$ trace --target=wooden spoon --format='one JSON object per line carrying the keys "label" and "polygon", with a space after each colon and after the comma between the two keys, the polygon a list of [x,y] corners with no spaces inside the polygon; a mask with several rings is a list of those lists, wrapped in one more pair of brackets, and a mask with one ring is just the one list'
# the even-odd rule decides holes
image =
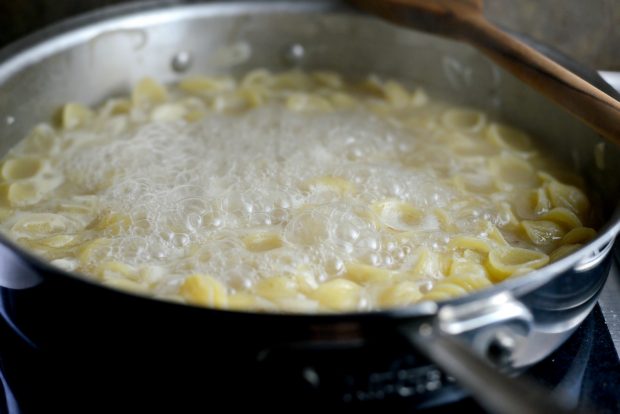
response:
{"label": "wooden spoon", "polygon": [[348,0],[353,4],[365,11],[375,14],[402,25],[468,42],[514,75],[563,107],[589,125],[603,136],[617,145],[620,145],[620,102],[606,94],[568,70],[495,26],[483,16],[483,0]]}

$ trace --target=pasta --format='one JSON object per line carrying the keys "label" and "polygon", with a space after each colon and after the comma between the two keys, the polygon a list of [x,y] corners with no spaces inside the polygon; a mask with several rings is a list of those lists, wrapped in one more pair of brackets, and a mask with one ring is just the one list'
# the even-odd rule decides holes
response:
{"label": "pasta", "polygon": [[169,87],[149,78],[140,81],[129,96],[113,98],[94,108],[71,102],[62,107],[56,124],[42,124],[10,151],[0,165],[0,230],[18,243],[61,268],[83,274],[113,288],[199,306],[243,311],[334,312],[372,310],[454,298],[540,268],[573,252],[596,236],[593,210],[580,182],[561,182],[562,170],[540,153],[528,133],[493,120],[489,115],[474,108],[456,107],[431,99],[425,91],[372,75],[357,83],[331,71],[273,73],[258,68],[237,79],[229,76],[190,76]]}

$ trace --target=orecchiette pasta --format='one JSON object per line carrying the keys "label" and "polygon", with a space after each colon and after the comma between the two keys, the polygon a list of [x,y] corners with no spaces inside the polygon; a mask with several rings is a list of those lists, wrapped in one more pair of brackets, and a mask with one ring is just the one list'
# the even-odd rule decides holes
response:
{"label": "orecchiette pasta", "polygon": [[112,98],[95,109],[74,102],[62,106],[55,124],[42,124],[6,155],[0,166],[0,231],[62,269],[83,273],[109,287],[181,303],[241,311],[337,312],[381,309],[454,298],[534,270],[574,252],[596,236],[593,208],[581,186],[558,179],[563,173],[535,148],[535,136],[495,120],[479,109],[453,106],[430,99],[424,90],[372,75],[358,83],[331,71],[274,73],[258,68],[237,79],[230,76],[191,76],[167,87],[148,77],[137,83],[129,96]]}
{"label": "orecchiette pasta", "polygon": [[225,287],[222,283],[210,276],[195,274],[187,277],[180,288],[181,295],[189,302],[195,304],[214,307],[226,307],[228,300],[228,295]]}

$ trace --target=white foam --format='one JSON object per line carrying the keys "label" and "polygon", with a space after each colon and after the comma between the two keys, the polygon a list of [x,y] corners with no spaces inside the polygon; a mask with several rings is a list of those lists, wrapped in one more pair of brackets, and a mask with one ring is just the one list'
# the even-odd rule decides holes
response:
{"label": "white foam", "polygon": [[[115,236],[111,259],[133,264],[155,263],[168,267],[172,275],[183,269],[206,272],[241,288],[257,278],[295,272],[302,265],[312,266],[323,278],[342,271],[342,262],[360,259],[390,267],[403,262],[404,254],[387,254],[382,244],[385,234],[381,234],[361,212],[373,201],[395,196],[421,207],[446,205],[452,197],[452,190],[437,184],[434,173],[427,169],[415,169],[404,163],[403,148],[410,152],[417,145],[414,137],[388,122],[365,112],[350,111],[322,114],[299,114],[268,106],[234,116],[211,114],[202,123],[191,125],[179,123],[150,123],[131,128],[121,134],[107,132],[103,127],[94,134],[67,133],[65,140],[71,142],[58,165],[85,193],[98,193],[101,210],[119,212],[130,216],[135,227],[125,234]],[[244,249],[241,239],[251,231],[270,231],[283,234],[286,248],[257,255]],[[345,195],[319,189],[310,191],[302,184],[309,178],[339,176],[355,184],[357,192]],[[197,245],[204,254],[191,255],[189,247]]]}

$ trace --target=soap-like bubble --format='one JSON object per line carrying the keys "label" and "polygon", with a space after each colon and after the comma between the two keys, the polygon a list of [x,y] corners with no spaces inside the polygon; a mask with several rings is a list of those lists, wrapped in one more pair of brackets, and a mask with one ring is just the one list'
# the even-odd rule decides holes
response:
{"label": "soap-like bubble", "polygon": [[[129,114],[112,114],[112,103],[104,111],[108,117],[99,118],[91,127],[57,132],[51,128],[40,128],[23,147],[23,157],[46,151],[46,159],[66,181],[48,203],[61,212],[79,211],[75,220],[85,231],[84,246],[75,247],[91,267],[106,261],[125,263],[153,286],[157,295],[178,295],[179,286],[189,274],[207,274],[224,283],[231,293],[251,289],[262,279],[277,276],[290,277],[314,307],[308,291],[333,278],[351,278],[362,285],[357,309],[373,309],[382,291],[363,282],[368,265],[400,273],[398,278],[419,277],[421,293],[428,292],[448,266],[438,258],[450,249],[450,238],[454,233],[488,238],[493,224],[499,228],[511,222],[513,213],[521,218],[537,218],[529,199],[512,200],[510,194],[497,193],[498,182],[490,172],[488,155],[504,151],[484,138],[484,131],[461,133],[442,127],[441,108],[401,107],[379,96],[384,92],[375,90],[371,95],[349,91],[343,85],[341,92],[354,96],[352,108],[333,103],[330,88],[313,91],[329,110],[286,110],[290,91],[273,90],[256,109],[237,96],[234,111],[224,111],[233,95],[230,89],[223,96],[202,99],[194,96],[186,109],[198,112],[198,121],[152,122],[153,109],[132,108]],[[188,98],[180,97],[176,91],[166,105],[179,105]],[[214,99],[219,103],[220,113],[207,109]],[[73,266],[63,254],[59,263],[68,268]],[[95,200],[85,204],[74,198],[86,196]],[[521,241],[508,237],[515,246]],[[363,274],[354,275],[356,266]]]}

